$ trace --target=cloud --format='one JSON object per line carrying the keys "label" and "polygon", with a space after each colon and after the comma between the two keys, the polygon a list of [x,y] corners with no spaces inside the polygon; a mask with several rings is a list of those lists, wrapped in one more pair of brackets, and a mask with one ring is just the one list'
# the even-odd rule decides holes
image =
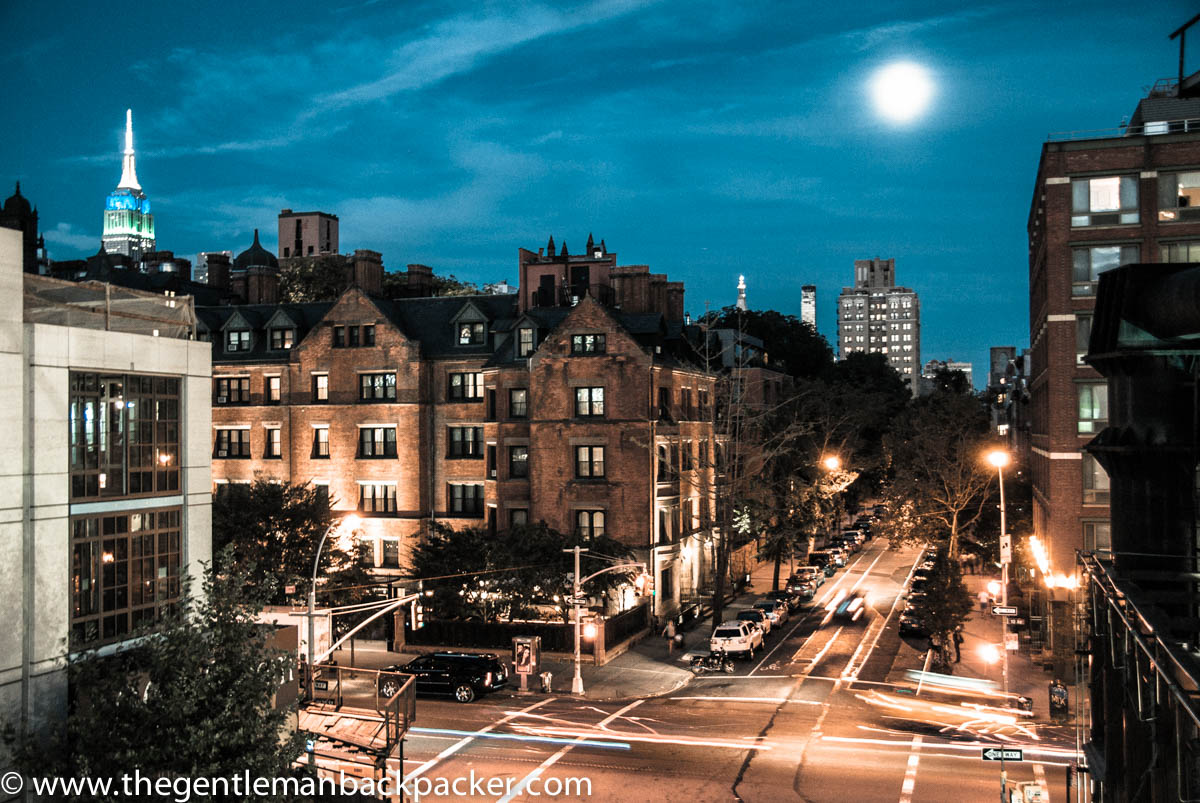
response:
{"label": "cloud", "polygon": [[510,15],[460,15],[434,25],[428,34],[398,47],[385,59],[388,69],[382,75],[337,91],[316,96],[310,110],[301,115],[302,120],[318,114],[385,99],[396,94],[429,87],[453,75],[470,71],[487,58],[549,35],[563,33],[609,21],[643,7],[645,3],[634,0],[598,0],[581,8],[565,10],[542,6],[529,7]]}
{"label": "cloud", "polygon": [[46,230],[42,232],[45,239],[48,244],[60,245],[78,251],[83,251],[91,253],[99,250],[101,239],[100,235],[80,232],[72,224],[64,222],[58,222],[53,229]]}

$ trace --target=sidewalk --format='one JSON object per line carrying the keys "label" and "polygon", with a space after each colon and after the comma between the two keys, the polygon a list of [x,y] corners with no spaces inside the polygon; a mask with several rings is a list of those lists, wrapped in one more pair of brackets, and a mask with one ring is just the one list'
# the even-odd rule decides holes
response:
{"label": "sidewalk", "polygon": [[[686,631],[680,631],[684,642],[669,654],[666,641],[658,632],[651,632],[623,653],[600,667],[585,661],[580,665],[586,699],[596,701],[620,700],[665,695],[680,689],[692,679],[693,675],[689,667],[689,656],[695,653],[708,654],[709,639],[714,628],[711,613],[692,623]],[[760,564],[752,570],[752,586],[726,605],[725,618],[763,598],[771,588],[773,563]],[[379,670],[395,665],[402,665],[418,656],[415,652],[396,653],[356,646],[353,666]],[[573,661],[556,659],[543,659],[541,672],[552,672],[554,695],[570,694],[574,670]],[[510,677],[509,686],[495,695],[541,695],[538,678],[530,678],[530,687],[539,691],[519,692],[519,678]],[[341,665],[351,665],[350,649],[341,649],[331,657]],[[500,648],[493,650],[506,664],[510,659],[509,651]],[[781,570],[781,583],[787,579],[788,567],[785,563]]]}
{"label": "sidewalk", "polygon": [[[1002,688],[1002,662],[991,666],[982,659],[981,648],[989,644],[1002,648],[1002,618],[991,613],[989,604],[987,612],[981,613],[976,602],[973,610],[963,629],[963,643],[961,647],[961,662],[953,666],[955,676],[995,680],[997,689]],[[1009,693],[1030,697],[1034,702],[1034,720],[1049,723],[1049,685],[1053,678],[1031,661],[1027,647],[1008,652]],[[888,677],[889,682],[904,682],[906,670],[920,670],[923,666],[926,651],[915,649],[903,640]],[[963,579],[973,600],[989,581],[999,578],[986,575],[966,575]]]}

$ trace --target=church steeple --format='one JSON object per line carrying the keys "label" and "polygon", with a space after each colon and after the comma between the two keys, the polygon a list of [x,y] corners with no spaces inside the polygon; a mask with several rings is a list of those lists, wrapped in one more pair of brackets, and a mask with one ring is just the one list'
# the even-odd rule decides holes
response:
{"label": "church steeple", "polygon": [[131,109],[127,109],[127,114],[122,175],[118,187],[136,190],[141,190],[136,174],[135,159],[133,144],[132,117]]}

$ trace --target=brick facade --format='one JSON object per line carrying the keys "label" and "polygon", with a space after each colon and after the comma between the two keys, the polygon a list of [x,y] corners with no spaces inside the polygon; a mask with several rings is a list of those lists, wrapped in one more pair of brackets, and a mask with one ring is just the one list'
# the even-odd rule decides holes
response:
{"label": "brick facade", "polygon": [[[569,294],[573,256],[544,257],[522,250],[522,279],[548,289],[545,293],[385,300],[351,287],[334,303],[200,308],[201,329],[214,345],[214,480],[219,483],[251,481],[254,477],[326,484],[337,511],[358,510],[380,574],[399,573],[414,542],[431,522],[504,530],[518,520],[543,521],[562,532],[593,528],[623,542],[652,567],[656,582],[656,613],[666,613],[710,586],[714,491],[716,374],[705,371],[694,344],[703,337],[682,324],[682,287],[639,266],[589,265],[587,281],[608,290]],[[774,398],[783,391],[779,375],[769,370],[746,375],[750,399]],[[359,502],[362,485],[395,487],[394,509],[374,510]],[[243,457],[218,454],[227,430],[246,428],[250,451]],[[363,430],[395,430],[381,441],[385,457],[363,456]],[[317,429],[327,432],[328,456],[318,453]],[[280,456],[271,456],[271,429],[279,428]],[[274,377],[279,383],[278,403],[268,396]],[[363,401],[364,386],[385,398]],[[248,398],[241,395],[240,379],[248,380]],[[596,252],[580,259],[597,263]]]}

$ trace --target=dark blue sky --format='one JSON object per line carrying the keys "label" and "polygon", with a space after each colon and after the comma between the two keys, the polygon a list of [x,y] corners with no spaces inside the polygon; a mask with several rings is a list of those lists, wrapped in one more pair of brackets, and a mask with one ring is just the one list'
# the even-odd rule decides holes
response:
{"label": "dark blue sky", "polygon": [[[590,231],[628,264],[643,263],[686,282],[689,311],[733,303],[737,274],[746,273],[750,305],[799,315],[800,285],[818,285],[819,329],[834,339],[836,293],[851,280],[854,258],[895,257],[899,282],[918,290],[922,303],[922,358],[971,360],[981,382],[990,345],[1028,345],[1026,220],[1041,143],[1049,132],[1116,127],[1156,78],[1174,75],[1178,49],[1166,36],[1196,10],[1185,3],[1040,2],[969,6],[923,3],[586,2],[582,3],[318,2],[138,5],[0,2],[0,180],[18,179],[38,207],[52,259],[75,258],[98,250],[104,197],[118,183],[125,107],[133,107],[140,182],[154,205],[159,246],[181,254],[248,247],[255,226],[273,250],[279,209],[319,209],[340,215],[342,250],[378,249],[391,270],[416,261],[473,281],[515,280],[517,247],[539,248],[549,237],[581,250]],[[871,106],[866,85],[873,70],[898,59],[924,64],[937,88],[930,113],[905,128],[884,123]]]}

